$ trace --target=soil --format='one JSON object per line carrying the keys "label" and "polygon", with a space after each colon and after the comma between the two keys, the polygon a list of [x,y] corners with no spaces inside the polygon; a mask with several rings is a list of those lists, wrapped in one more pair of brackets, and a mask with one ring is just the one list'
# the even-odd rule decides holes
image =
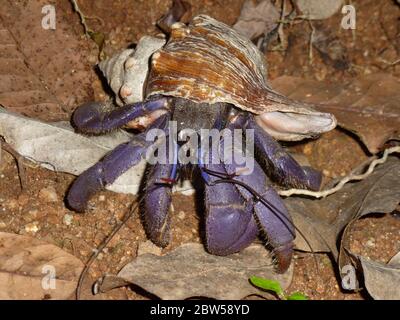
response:
{"label": "soil", "polygon": [[[25,176],[21,190],[19,171],[14,158],[4,151],[0,164],[0,231],[29,235],[57,245],[85,262],[137,199],[133,196],[100,191],[90,202],[90,210],[84,214],[77,214],[66,207],[64,200],[67,190],[75,177],[43,169],[24,160]],[[322,55],[314,47],[312,62],[310,58],[309,41],[311,34],[310,23],[304,20],[285,26],[284,31],[289,46],[283,51],[267,51],[266,56],[269,66],[269,76],[274,78],[284,74],[334,82],[348,80],[363,74],[375,72],[385,72],[400,77],[400,64],[389,64],[399,58],[399,7],[395,1],[353,0],[357,13],[357,29],[353,31],[340,29],[341,13],[320,22],[312,22],[314,28],[333,32],[345,54],[340,63],[336,64]],[[100,0],[95,2],[80,0],[79,4],[82,12],[88,17],[87,22],[90,28],[106,36],[103,53],[108,56],[136,42],[143,35],[160,33],[154,23],[170,7],[171,1],[154,0],[138,1],[112,1]],[[135,258],[139,244],[148,241],[137,213],[118,233],[90,269],[89,276],[84,285],[83,299],[149,299],[145,293],[126,287],[95,296],[90,293],[91,283],[106,273],[116,273],[128,262]],[[339,130],[321,136],[320,140],[299,144],[291,148],[305,155],[311,164],[324,172],[326,180],[345,175],[369,156],[353,136]],[[311,254],[297,252],[294,261],[294,280],[288,291],[301,291],[312,299],[371,299],[363,288],[358,292],[346,292],[341,289],[336,263],[326,254],[317,254],[318,270]],[[369,216],[355,223],[351,235],[351,248],[355,252],[385,263],[400,250],[400,220],[396,212],[379,216]],[[175,194],[173,198],[172,242],[163,252],[169,251],[185,242],[201,242],[201,219],[196,210],[196,197]],[[199,13],[205,13],[231,25],[235,22],[239,15],[243,0],[191,0],[193,16]],[[68,0],[58,0],[55,4],[67,12],[71,28],[83,35],[83,29]],[[96,80],[93,85],[95,99],[103,99],[106,95],[101,80]],[[92,44],[92,56],[88,59],[95,64],[98,60],[98,49]]]}

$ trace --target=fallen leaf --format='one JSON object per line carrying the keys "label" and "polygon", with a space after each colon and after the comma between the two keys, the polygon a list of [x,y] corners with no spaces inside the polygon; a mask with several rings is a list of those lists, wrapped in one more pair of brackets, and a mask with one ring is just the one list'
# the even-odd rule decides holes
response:
{"label": "fallen leaf", "polygon": [[373,261],[361,256],[359,256],[363,271],[365,285],[367,290],[372,297],[377,300],[400,300],[400,251],[387,265],[379,262]]}
{"label": "fallen leaf", "polygon": [[324,63],[330,65],[338,70],[347,70],[350,66],[350,64],[347,49],[335,32],[336,31],[327,27],[320,23],[316,28],[314,33],[313,40],[312,44],[318,51]]}
{"label": "fallen leaf", "polygon": [[400,140],[400,105],[398,102],[400,99],[400,80],[392,76],[385,74],[375,74],[354,80],[350,83],[340,84],[336,83],[333,85],[326,82],[320,82],[312,80],[308,80],[287,76],[279,77],[272,82],[272,87],[276,90],[292,98],[320,104],[318,109],[324,112],[328,112],[334,114],[337,119],[340,126],[347,130],[356,134],[366,146],[371,153],[376,153],[380,151],[385,142],[392,140]]}
{"label": "fallen leaf", "polygon": [[343,0],[296,0],[295,3],[298,8],[307,19],[316,20],[320,20],[328,18],[335,14],[343,5]]}
{"label": "fallen leaf", "polygon": [[[188,243],[163,256],[158,256],[151,254],[146,254],[139,256],[120,271],[117,278],[113,277],[113,281],[120,285],[125,281],[139,286],[145,290],[163,299],[184,299],[192,297],[205,297],[217,299],[240,299],[253,294],[260,294],[259,290],[250,284],[249,279],[251,275],[274,280],[279,282],[284,290],[290,285],[293,274],[293,264],[285,274],[280,275],[275,273],[267,250],[261,245],[252,245],[239,253],[224,257],[208,254],[202,244]],[[113,287],[109,282],[105,281],[108,290]]]}
{"label": "fallen leaf", "polygon": [[[371,213],[384,213],[391,212],[397,207],[400,197],[400,160],[396,157],[389,157],[387,162],[377,167],[369,177],[362,181],[345,185],[341,190],[334,194],[323,199],[316,200],[297,197],[288,198],[284,200],[287,207],[293,218],[295,224],[306,237],[314,252],[332,252],[335,258],[338,258],[338,251],[337,244],[338,238],[348,224],[355,219]],[[310,248],[301,235],[298,234],[295,241],[296,247],[301,250],[310,251]]]}
{"label": "fallen leaf", "polygon": [[82,261],[62,250],[56,246],[27,236],[13,234],[0,232],[0,299],[11,299],[15,300],[26,299],[38,300],[41,299],[68,299],[75,291],[78,279],[83,267]]}
{"label": "fallen leaf", "polygon": [[72,7],[68,11],[55,4],[56,23],[55,30],[42,28],[42,20],[48,12],[42,13],[42,8],[49,4],[47,0],[31,1],[2,1],[0,16],[0,67],[0,103],[7,108],[29,116],[47,120],[64,120],[68,118],[72,111],[77,105],[93,99],[92,83],[95,74],[92,70],[92,64],[88,60],[90,53],[87,41],[72,28],[71,19],[79,24],[77,15],[68,18],[68,13],[72,13]]}
{"label": "fallen leaf", "polygon": [[388,265],[393,267],[400,268],[400,252],[397,253],[397,254],[392,257],[388,264]]}
{"label": "fallen leaf", "polygon": [[280,14],[276,8],[271,2],[270,0],[263,0],[257,4],[251,0],[247,0],[243,5],[238,21],[234,24],[233,29],[252,40],[254,40],[261,36],[261,35],[268,34],[276,28],[278,24],[278,20],[280,19]]}
{"label": "fallen leaf", "polygon": [[[66,122],[47,123],[37,120],[25,117],[8,111],[0,107],[0,134],[11,147],[24,157],[39,163],[43,167],[55,171],[63,172],[78,175],[88,168],[92,166],[109,152],[119,145],[132,139],[132,135],[123,130],[117,130],[102,136],[87,136],[75,133],[70,124]],[[137,194],[142,181],[146,166],[146,161],[144,160],[126,172],[122,175],[111,185],[107,186],[107,189],[115,192]],[[193,188],[188,181],[184,181],[173,189],[180,192],[193,192]]]}

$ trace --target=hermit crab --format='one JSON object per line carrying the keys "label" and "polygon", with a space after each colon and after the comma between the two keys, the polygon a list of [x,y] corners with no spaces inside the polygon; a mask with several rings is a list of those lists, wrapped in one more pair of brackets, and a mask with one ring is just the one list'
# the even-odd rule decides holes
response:
{"label": "hermit crab", "polygon": [[[272,187],[272,182],[288,187],[319,189],[321,177],[318,172],[308,167],[302,167],[275,140],[298,140],[308,137],[315,137],[336,127],[336,120],[332,115],[316,111],[312,105],[292,100],[274,91],[267,83],[265,58],[250,41],[228,26],[206,15],[200,15],[193,18],[188,25],[169,19],[165,20],[168,32],[167,39],[152,39],[158,44],[151,48],[138,46],[136,52],[147,50],[145,68],[149,69],[145,75],[131,72],[130,77],[140,77],[137,88],[129,87],[126,82],[108,79],[122,106],[115,108],[105,103],[93,102],[79,107],[73,114],[72,122],[79,132],[87,134],[102,134],[124,126],[142,130],[128,143],[122,144],[78,177],[69,190],[67,201],[72,208],[80,212],[84,211],[91,196],[96,192],[115,181],[120,175],[143,159],[155,142],[145,138],[152,129],[161,130],[169,136],[169,120],[176,121],[178,134],[189,128],[198,133],[205,129],[228,129],[230,133],[240,129],[252,132],[253,138],[242,145],[244,150],[254,144],[260,164],[255,161],[253,167],[246,172],[238,161],[219,161],[220,153],[227,143],[226,137],[219,139],[216,148],[206,152],[200,147],[195,151],[197,161],[193,166],[204,180],[205,216],[205,245],[210,254],[227,255],[240,251],[254,241],[258,235],[265,236],[275,256],[277,271],[284,272],[289,266],[292,259],[295,230],[290,216],[278,194]],[[182,146],[182,141],[174,145],[169,140],[167,151],[169,162],[151,163],[151,169],[147,173],[144,191],[144,226],[148,236],[155,244],[163,247],[168,245],[170,237],[170,211],[172,187],[184,165],[177,156]],[[133,51],[124,54],[123,64],[120,56],[111,61],[123,74],[137,67]],[[102,69],[107,76],[107,65]],[[241,153],[235,148],[232,153]]]}

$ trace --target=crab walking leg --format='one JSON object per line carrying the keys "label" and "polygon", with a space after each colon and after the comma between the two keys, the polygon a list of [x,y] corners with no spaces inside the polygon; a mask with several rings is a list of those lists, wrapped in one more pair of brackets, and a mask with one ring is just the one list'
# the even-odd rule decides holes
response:
{"label": "crab walking leg", "polygon": [[[87,206],[87,203],[94,194],[113,182],[126,171],[140,162],[146,155],[146,149],[152,142],[146,140],[147,131],[134,137],[132,141],[118,146],[100,161],[82,173],[74,182],[68,192],[67,201],[71,208],[79,212],[84,212]],[[165,127],[167,116],[163,116],[154,123],[154,127]]]}
{"label": "crab walking leg", "polygon": [[252,201],[247,201],[242,197],[233,183],[213,184],[213,182],[219,178],[207,174],[204,170],[204,168],[222,173],[226,173],[225,169],[223,164],[212,164],[212,158],[217,159],[211,154],[209,164],[199,164],[202,171],[202,176],[206,183],[205,188],[205,198],[206,216],[205,220],[206,238],[207,249],[210,253],[218,255],[228,255],[239,251],[251,244],[256,238],[258,233],[258,229],[252,213],[253,209],[253,205]]}
{"label": "crab walking leg", "polygon": [[83,105],[77,108],[72,117],[72,121],[77,130],[83,133],[94,134],[98,134],[107,132],[121,127],[134,119],[142,117],[152,117],[149,122],[150,122],[168,111],[168,103],[166,98],[159,98],[161,99],[131,104],[116,108],[112,108],[104,103],[98,102],[91,102]]}
{"label": "crab walking leg", "polygon": [[[172,187],[173,183],[176,178],[178,165],[174,160],[174,164],[164,164],[156,163],[151,169],[146,182],[146,189],[144,203],[144,214],[143,216],[145,229],[148,236],[156,245],[163,247],[168,246],[170,239],[170,211]],[[177,154],[179,150],[175,150],[175,154]]]}
{"label": "crab walking leg", "polygon": [[107,155],[99,162],[82,173],[74,182],[68,193],[67,200],[69,205],[75,210],[79,212],[84,212],[90,198],[97,192],[103,189],[107,185],[112,183],[121,175],[130,168],[140,162],[146,150],[146,142],[139,138],[138,138],[133,141],[125,144],[120,145]]}
{"label": "crab walking leg", "polygon": [[[281,273],[285,272],[290,265],[293,252],[293,241],[295,237],[295,229],[290,214],[277,193],[272,187],[268,186],[268,180],[264,172],[260,166],[255,160],[253,163],[253,172],[243,171],[243,167],[237,164],[236,159],[240,159],[236,155],[243,152],[233,148],[233,155],[231,163],[225,163],[226,172],[230,175],[236,175],[234,180],[241,182],[243,186],[236,185],[236,187],[244,199],[248,201],[255,201],[254,208],[254,215],[260,232],[267,237],[269,243],[272,247],[277,261],[277,271]],[[261,198],[254,200],[254,190]],[[220,152],[223,152],[223,142],[220,145]],[[227,128],[232,130],[234,126],[229,124]],[[250,187],[252,192],[243,185]],[[250,174],[240,174],[245,172]]]}
{"label": "crab walking leg", "polygon": [[319,172],[309,167],[303,167],[298,164],[296,160],[281,147],[279,143],[275,140],[256,123],[253,116],[249,116],[247,121],[246,128],[254,130],[254,143],[257,148],[267,160],[268,165],[271,167],[270,172],[277,181],[282,185],[290,187],[311,189],[312,190],[319,190],[321,183],[322,176]]}

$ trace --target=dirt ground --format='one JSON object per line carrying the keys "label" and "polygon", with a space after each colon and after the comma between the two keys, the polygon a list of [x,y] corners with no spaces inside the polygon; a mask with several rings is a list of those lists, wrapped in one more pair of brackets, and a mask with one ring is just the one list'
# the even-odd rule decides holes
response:
{"label": "dirt ground", "polygon": [[[13,157],[3,151],[0,167],[0,231],[21,234],[27,234],[54,244],[85,261],[129,209],[136,197],[108,192],[101,192],[90,201],[90,210],[85,214],[78,214],[69,210],[65,205],[64,199],[68,188],[74,179],[71,175],[51,172],[26,161],[24,188],[20,188],[18,168]],[[352,0],[357,9],[357,28],[354,32],[340,29],[340,13],[328,19],[315,23],[314,27],[332,30],[346,53],[345,64],[336,64],[323,58],[314,47],[312,64],[309,50],[310,24],[305,20],[284,28],[289,45],[285,51],[267,51],[266,56],[269,66],[269,74],[272,79],[282,75],[291,75],[332,82],[349,80],[359,75],[382,71],[400,78],[400,64],[389,64],[399,58],[400,42],[399,10],[394,1]],[[159,33],[154,22],[167,10],[171,2],[159,0],[133,1],[113,1],[111,7],[109,1],[97,1],[79,0],[80,8],[87,16],[98,17],[86,20],[91,29],[106,35],[104,54],[109,55],[136,42],[142,35]],[[139,217],[137,214],[123,227],[93,265],[84,286],[84,299],[149,299],[147,295],[127,287],[113,290],[95,297],[90,294],[90,286],[93,281],[106,273],[115,273],[136,256],[138,244],[147,240]],[[369,156],[355,138],[340,130],[335,130],[316,141],[299,144],[292,149],[303,153],[314,167],[324,171],[327,176],[326,180],[345,175]],[[341,291],[336,265],[327,254],[317,254],[319,269],[317,271],[311,254],[297,252],[295,256],[294,279],[289,291],[301,291],[313,299],[370,299],[365,290],[355,293]],[[353,251],[386,263],[400,248],[400,217],[397,212],[384,215],[367,217],[357,222],[352,229],[351,244]],[[196,212],[194,196],[186,196],[175,194],[173,199],[174,213],[172,220],[172,242],[163,252],[168,251],[186,242],[200,242],[201,220]],[[243,0],[191,0],[193,14],[206,13],[224,22],[232,25],[238,18]],[[72,11],[70,3],[65,0],[54,1],[63,10],[73,32],[84,36],[77,14]],[[100,81],[95,74],[92,86],[94,99],[104,99],[106,94]],[[87,59],[95,65],[98,57],[98,47],[88,38],[92,56]]]}

